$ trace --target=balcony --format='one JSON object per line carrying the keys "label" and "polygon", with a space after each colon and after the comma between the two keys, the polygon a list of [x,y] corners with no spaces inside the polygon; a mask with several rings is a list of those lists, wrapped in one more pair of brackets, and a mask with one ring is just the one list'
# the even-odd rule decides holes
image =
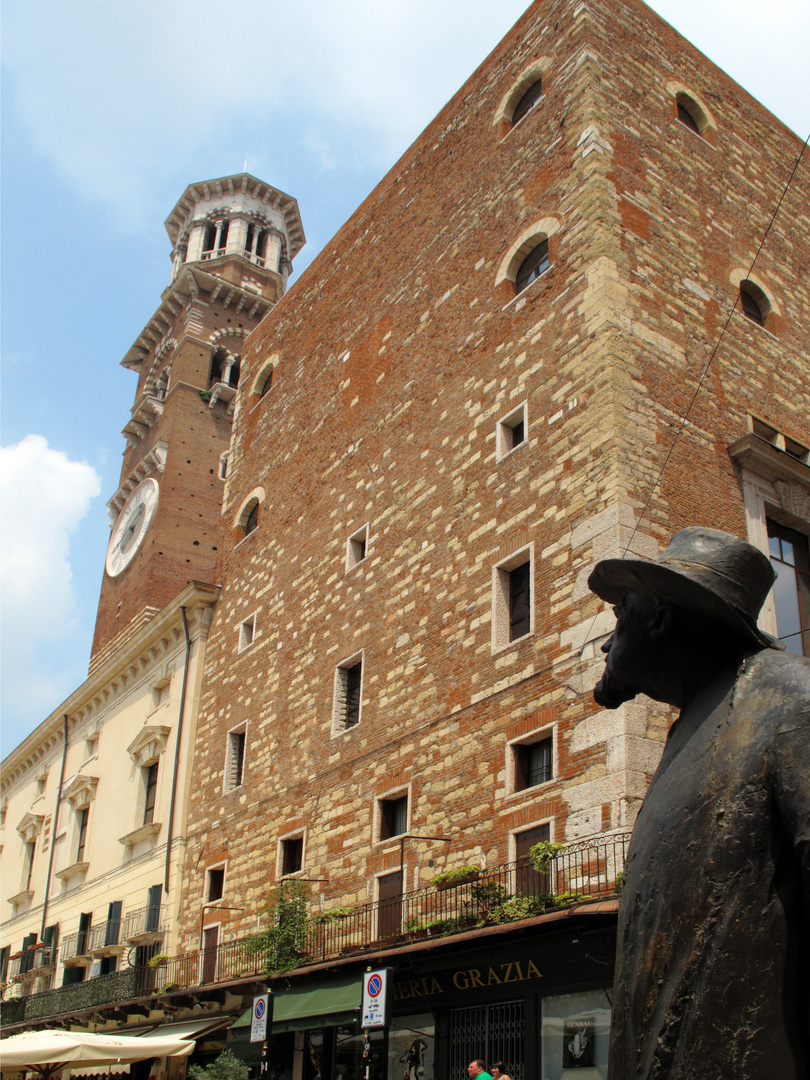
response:
{"label": "balcony", "polygon": [[[144,964],[23,998],[15,986],[8,987],[3,1004],[3,1025],[54,1016],[63,1016],[81,1009],[131,1003],[180,991],[203,994],[223,983],[254,978],[350,956],[363,957],[389,949],[442,939],[534,918],[564,908],[578,908],[588,902],[618,898],[630,833],[618,833],[570,845],[558,853],[538,872],[525,859],[473,874],[469,879],[444,886],[430,885],[395,899],[307,916],[290,931],[272,931],[167,959],[154,968]],[[123,916],[120,938],[130,946],[155,943],[165,931],[161,906],[148,906]],[[112,933],[110,922],[63,939],[60,952],[67,963],[90,965]],[[9,972],[19,971],[23,954],[11,958]]]}
{"label": "balcony", "polygon": [[88,951],[95,958],[115,956],[126,952],[129,947],[126,943],[120,941],[122,920],[120,918],[92,926],[89,932],[89,940]]}
{"label": "balcony", "polygon": [[121,935],[126,943],[132,945],[145,945],[158,941],[166,931],[163,912],[161,906],[148,906],[128,913],[123,917]]}

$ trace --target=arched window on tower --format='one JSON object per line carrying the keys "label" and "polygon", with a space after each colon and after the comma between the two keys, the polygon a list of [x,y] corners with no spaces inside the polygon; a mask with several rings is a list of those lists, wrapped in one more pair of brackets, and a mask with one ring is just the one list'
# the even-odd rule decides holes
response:
{"label": "arched window on tower", "polygon": [[256,244],[256,258],[260,265],[264,265],[264,261],[266,254],[268,231],[267,229],[261,229],[258,234]]}
{"label": "arched window on tower", "polygon": [[516,125],[534,106],[542,97],[542,79],[540,77],[530,85],[519,100],[514,109],[511,120],[512,127]]}
{"label": "arched window on tower", "polygon": [[225,363],[227,359],[227,355],[224,349],[218,349],[213,353],[210,367],[208,385],[209,389],[217,383],[221,382]]}
{"label": "arched window on tower", "polygon": [[770,310],[770,305],[768,299],[763,290],[752,281],[745,278],[740,284],[740,300],[743,313],[754,322],[764,326]]}
{"label": "arched window on tower", "polygon": [[255,234],[255,227],[253,223],[249,223],[246,230],[245,247],[245,254],[249,257],[252,253]]}
{"label": "arched window on tower", "polygon": [[210,222],[205,226],[202,251],[204,255],[213,251],[216,238],[217,230],[216,223]]}

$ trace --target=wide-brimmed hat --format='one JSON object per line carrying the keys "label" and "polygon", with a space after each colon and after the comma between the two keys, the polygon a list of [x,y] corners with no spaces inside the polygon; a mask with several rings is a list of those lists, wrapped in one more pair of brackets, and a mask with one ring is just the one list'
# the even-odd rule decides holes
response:
{"label": "wide-brimmed hat", "polygon": [[628,591],[652,594],[664,601],[702,615],[732,630],[744,640],[777,649],[785,648],[781,642],[758,628],[756,619],[776,577],[769,560],[758,548],[728,533],[701,527],[689,527],[676,533],[663,553],[654,561],[639,559],[606,559],[597,563],[587,582],[592,591],[612,604],[620,602]]}

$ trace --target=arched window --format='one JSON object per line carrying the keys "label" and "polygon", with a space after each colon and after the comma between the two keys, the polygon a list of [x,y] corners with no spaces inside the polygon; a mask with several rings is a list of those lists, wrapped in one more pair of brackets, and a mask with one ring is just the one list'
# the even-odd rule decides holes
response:
{"label": "arched window", "polygon": [[684,102],[680,100],[677,103],[677,113],[679,121],[687,127],[694,131],[695,133],[700,134],[700,129],[698,123]]}
{"label": "arched window", "polygon": [[542,97],[542,79],[538,78],[527,89],[517,103],[512,114],[511,123],[513,127],[525,116]]}
{"label": "arched window", "polygon": [[216,238],[217,229],[215,223],[209,222],[205,227],[202,252],[209,252],[213,250]]}
{"label": "arched window", "polygon": [[208,385],[209,388],[222,381],[222,375],[227,356],[226,352],[222,349],[218,349],[213,353],[210,367]]}
{"label": "arched window", "polygon": [[524,260],[518,270],[515,281],[515,289],[516,295],[520,293],[549,268],[549,246],[547,237],[537,244]]}
{"label": "arched window", "polygon": [[740,296],[742,312],[749,318],[763,327],[770,311],[770,305],[764,291],[752,281],[745,279],[740,284]]}
{"label": "arched window", "polygon": [[259,392],[259,397],[264,397],[269,390],[271,389],[273,380],[273,370],[272,366],[267,373],[266,377],[261,385]]}
{"label": "arched window", "polygon": [[250,509],[244,523],[244,535],[247,536],[254,531],[255,531],[258,525],[259,515],[259,502],[257,500]]}

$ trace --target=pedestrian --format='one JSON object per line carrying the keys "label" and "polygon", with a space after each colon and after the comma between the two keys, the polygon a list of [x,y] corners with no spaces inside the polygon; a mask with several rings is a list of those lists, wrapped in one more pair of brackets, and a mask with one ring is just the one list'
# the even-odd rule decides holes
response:
{"label": "pedestrian", "polygon": [[492,1075],[486,1071],[486,1066],[484,1061],[480,1059],[476,1059],[469,1064],[468,1069],[468,1076],[473,1080],[493,1080]]}
{"label": "pedestrian", "polygon": [[511,1080],[511,1077],[506,1074],[506,1067],[503,1061],[499,1061],[494,1063],[491,1069],[493,1080]]}

